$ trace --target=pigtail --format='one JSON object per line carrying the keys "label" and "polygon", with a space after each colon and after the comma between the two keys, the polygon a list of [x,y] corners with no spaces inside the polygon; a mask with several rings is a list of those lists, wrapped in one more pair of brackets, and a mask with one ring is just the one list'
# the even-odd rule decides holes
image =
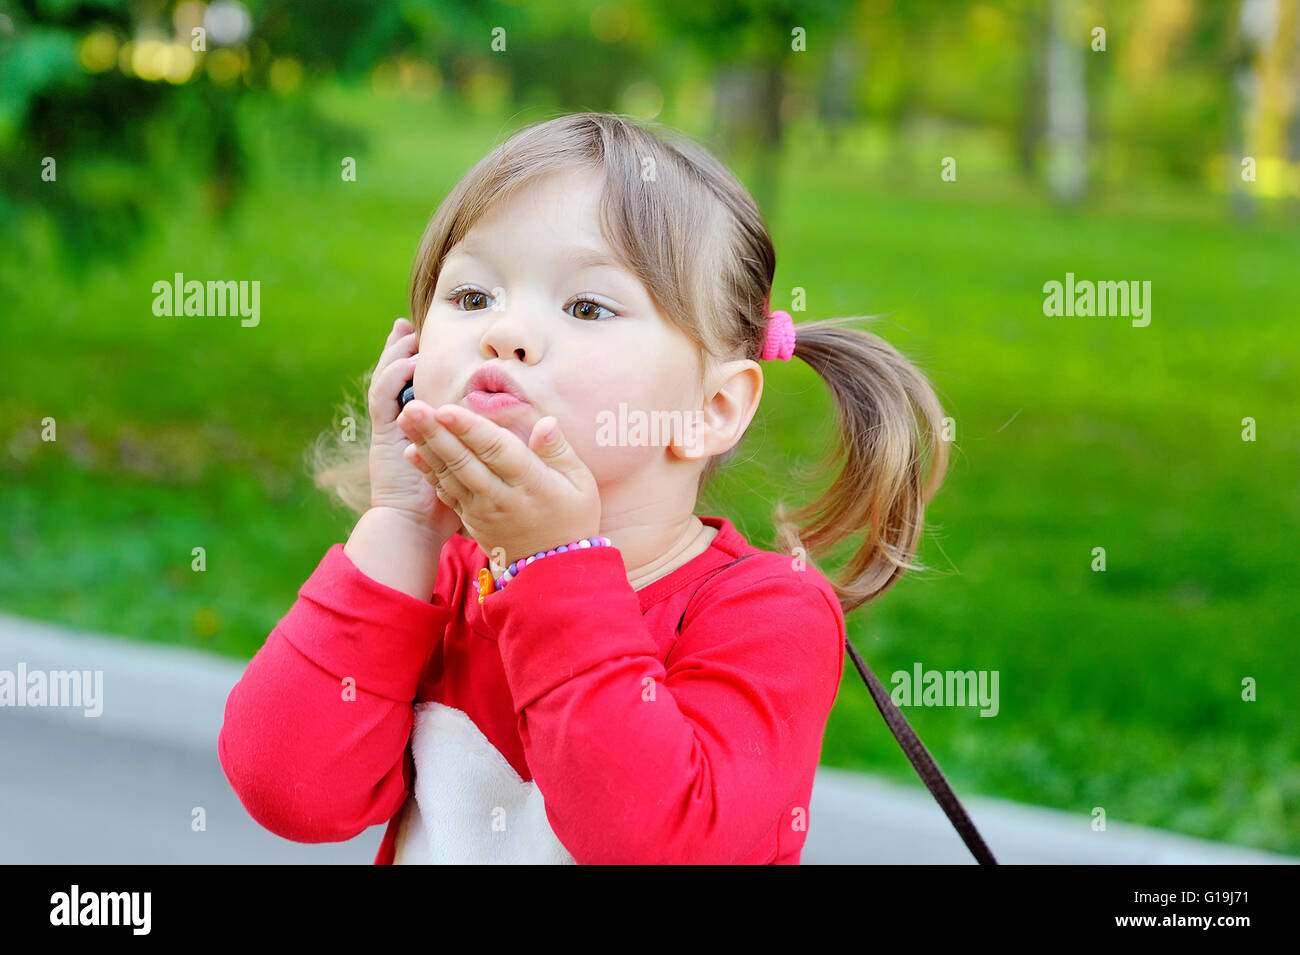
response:
{"label": "pigtail", "polygon": [[809,364],[828,385],[837,410],[838,433],[834,453],[818,470],[823,478],[834,467],[839,473],[821,497],[789,514],[780,502],[775,511],[776,540],[785,553],[801,547],[814,554],[828,552],[845,539],[865,529],[865,539],[831,581],[845,614],[889,589],[906,571],[926,569],[913,561],[923,529],[924,509],[946,477],[949,443],[941,437],[944,412],[926,376],[893,346],[875,334],[843,325],[870,319],[850,317],[798,323],[795,354]]}

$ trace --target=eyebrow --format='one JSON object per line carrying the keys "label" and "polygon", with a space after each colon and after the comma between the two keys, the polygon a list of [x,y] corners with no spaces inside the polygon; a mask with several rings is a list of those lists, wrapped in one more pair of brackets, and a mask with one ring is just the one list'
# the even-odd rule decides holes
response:
{"label": "eyebrow", "polygon": [[562,258],[579,267],[608,267],[622,271],[622,266],[611,258],[603,251],[586,247],[572,247],[561,252]]}
{"label": "eyebrow", "polygon": [[[607,267],[624,272],[624,267],[614,260],[605,251],[587,246],[573,246],[562,250],[559,254],[561,259],[579,268],[590,268]],[[477,245],[471,245],[467,243],[454,251],[448,257],[460,255],[481,260],[488,258],[481,253]]]}

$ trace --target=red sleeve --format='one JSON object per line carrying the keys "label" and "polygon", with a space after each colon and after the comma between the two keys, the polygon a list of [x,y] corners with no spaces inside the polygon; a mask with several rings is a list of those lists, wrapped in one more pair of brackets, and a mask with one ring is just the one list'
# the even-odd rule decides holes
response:
{"label": "red sleeve", "polygon": [[[428,603],[382,584],[363,574],[346,555],[341,544],[334,544],[299,591],[298,599],[269,635],[228,697],[218,744],[219,762],[243,806],[260,825],[286,839],[310,843],[350,840],[369,826],[388,821],[403,804],[412,776],[407,750],[419,677],[445,632],[452,610],[440,592]],[[346,678],[356,681],[352,692]]]}
{"label": "red sleeve", "polygon": [[544,798],[546,814],[558,838],[580,864],[727,864],[750,858],[766,838],[775,839],[777,825],[818,762],[825,727],[843,668],[844,622],[837,601],[833,607],[822,589],[794,572],[779,570],[720,577],[701,589],[664,668],[616,548],[592,548],[538,560],[483,603],[484,619],[495,629],[529,768]]}

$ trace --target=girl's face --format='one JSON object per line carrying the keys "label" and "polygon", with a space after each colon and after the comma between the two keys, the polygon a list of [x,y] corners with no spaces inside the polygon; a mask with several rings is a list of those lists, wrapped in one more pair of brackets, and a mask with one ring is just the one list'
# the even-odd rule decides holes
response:
{"label": "girl's face", "polygon": [[[696,345],[658,313],[638,279],[619,265],[601,235],[597,220],[601,182],[595,170],[571,170],[541,179],[486,214],[446,256],[420,336],[414,392],[432,407],[452,403],[475,411],[517,435],[525,445],[537,420],[554,414],[572,446],[603,488],[637,474],[666,455],[669,439],[680,446],[690,432],[671,434],[666,422],[694,420],[703,399],[698,383],[699,355]],[[466,395],[471,376],[485,366],[506,374],[526,400],[490,410]],[[639,412],[650,422],[655,411],[661,426],[631,429]]]}

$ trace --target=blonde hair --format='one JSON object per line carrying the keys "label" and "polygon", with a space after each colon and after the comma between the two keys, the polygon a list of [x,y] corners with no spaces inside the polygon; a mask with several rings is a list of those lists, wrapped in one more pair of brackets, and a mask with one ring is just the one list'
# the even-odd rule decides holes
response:
{"label": "blonde hair", "polygon": [[[424,232],[410,272],[410,317],[418,333],[429,308],[444,258],[486,212],[541,177],[581,167],[604,174],[599,227],[617,258],[640,280],[660,312],[701,348],[704,363],[743,358],[758,360],[766,334],[775,261],[773,245],[761,213],[741,183],[708,151],[677,131],[611,113],[581,112],[539,121],[518,130],[470,169],[438,208]],[[912,562],[922,533],[924,508],[943,481],[947,466],[947,444],[938,434],[944,413],[926,377],[895,348],[874,334],[845,325],[870,318],[852,317],[798,323],[795,353],[828,384],[837,410],[838,442],[823,470],[843,462],[836,479],[820,498],[788,515],[779,503],[774,513],[778,547],[823,556],[846,538],[865,530],[863,540],[832,582],[845,614],[888,589],[907,570],[923,569]],[[358,423],[357,441],[323,443],[336,432],[321,435],[311,452],[315,484],[358,513],[369,506],[368,475],[369,415],[351,399],[343,408]],[[737,452],[740,443],[703,467],[699,489]]]}

